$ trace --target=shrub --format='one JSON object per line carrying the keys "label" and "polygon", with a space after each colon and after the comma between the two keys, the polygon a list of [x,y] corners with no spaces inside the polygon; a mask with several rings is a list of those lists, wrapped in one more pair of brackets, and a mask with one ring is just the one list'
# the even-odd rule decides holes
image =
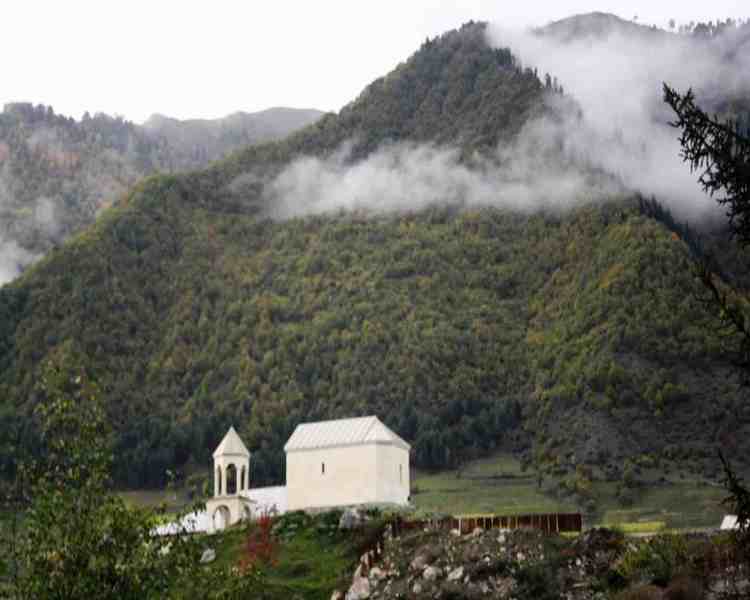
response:
{"label": "shrub", "polygon": [[559,583],[557,580],[555,570],[550,568],[548,564],[523,565],[516,573],[517,589],[514,597],[524,600],[557,600],[560,596]]}
{"label": "shrub", "polygon": [[283,514],[275,519],[271,532],[275,536],[285,539],[288,539],[310,526],[312,521],[312,517],[303,511],[294,511]]}
{"label": "shrub", "polygon": [[661,535],[629,549],[623,556],[617,570],[624,578],[631,582],[648,582],[664,587],[672,580],[678,570],[684,567],[689,562],[689,553],[687,543],[683,537],[675,535]]}
{"label": "shrub", "polygon": [[256,522],[251,524],[249,528],[243,556],[240,565],[243,571],[247,571],[261,564],[275,564],[278,545],[272,535],[273,519],[267,515],[263,515]]}

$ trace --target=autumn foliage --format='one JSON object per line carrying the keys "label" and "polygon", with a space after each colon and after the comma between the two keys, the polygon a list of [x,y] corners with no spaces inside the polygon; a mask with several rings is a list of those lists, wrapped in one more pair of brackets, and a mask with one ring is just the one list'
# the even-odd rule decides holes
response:
{"label": "autumn foliage", "polygon": [[240,563],[241,569],[246,570],[261,564],[276,565],[277,559],[278,544],[272,535],[273,518],[268,515],[263,515],[255,522],[250,526],[245,544],[245,549]]}

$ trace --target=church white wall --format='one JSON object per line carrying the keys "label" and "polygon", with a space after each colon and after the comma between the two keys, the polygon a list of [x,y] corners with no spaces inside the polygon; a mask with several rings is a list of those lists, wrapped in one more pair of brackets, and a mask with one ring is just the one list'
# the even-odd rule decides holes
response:
{"label": "church white wall", "polygon": [[287,453],[286,477],[287,483],[287,505],[289,510],[320,508],[362,504],[390,504],[407,505],[410,489],[409,452],[395,445],[367,444],[318,449],[291,451]]}
{"label": "church white wall", "polygon": [[[287,453],[286,464],[287,498],[289,510],[321,508],[378,502],[376,476],[376,448],[374,444],[368,444],[293,451]],[[326,465],[323,473],[322,465]]]}
{"label": "church white wall", "polygon": [[378,444],[376,448],[376,486],[377,503],[386,503],[400,505],[407,505],[410,492],[409,452],[397,446]]}
{"label": "church white wall", "polygon": [[272,515],[279,515],[287,512],[287,488],[284,486],[273,486],[275,487],[254,488],[240,494],[251,502],[251,514],[252,518],[257,518],[267,514]]}

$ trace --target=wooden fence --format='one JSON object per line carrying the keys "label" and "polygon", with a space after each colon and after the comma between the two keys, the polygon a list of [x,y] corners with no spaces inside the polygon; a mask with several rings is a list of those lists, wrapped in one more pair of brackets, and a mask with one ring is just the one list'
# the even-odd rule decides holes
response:
{"label": "wooden fence", "polygon": [[550,513],[546,514],[512,515],[510,516],[490,515],[458,517],[446,517],[441,519],[413,520],[398,518],[393,522],[394,535],[398,535],[403,531],[427,528],[457,530],[462,534],[470,533],[478,528],[486,530],[495,529],[534,529],[550,534],[582,531],[582,515],[578,513]]}

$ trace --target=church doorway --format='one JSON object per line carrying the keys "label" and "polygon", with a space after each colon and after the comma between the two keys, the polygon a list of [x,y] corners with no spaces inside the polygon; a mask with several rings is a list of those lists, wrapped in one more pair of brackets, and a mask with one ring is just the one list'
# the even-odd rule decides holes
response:
{"label": "church doorway", "polygon": [[217,507],[212,516],[213,524],[214,531],[222,531],[230,525],[231,517],[230,511],[227,506],[222,505],[222,506]]}

